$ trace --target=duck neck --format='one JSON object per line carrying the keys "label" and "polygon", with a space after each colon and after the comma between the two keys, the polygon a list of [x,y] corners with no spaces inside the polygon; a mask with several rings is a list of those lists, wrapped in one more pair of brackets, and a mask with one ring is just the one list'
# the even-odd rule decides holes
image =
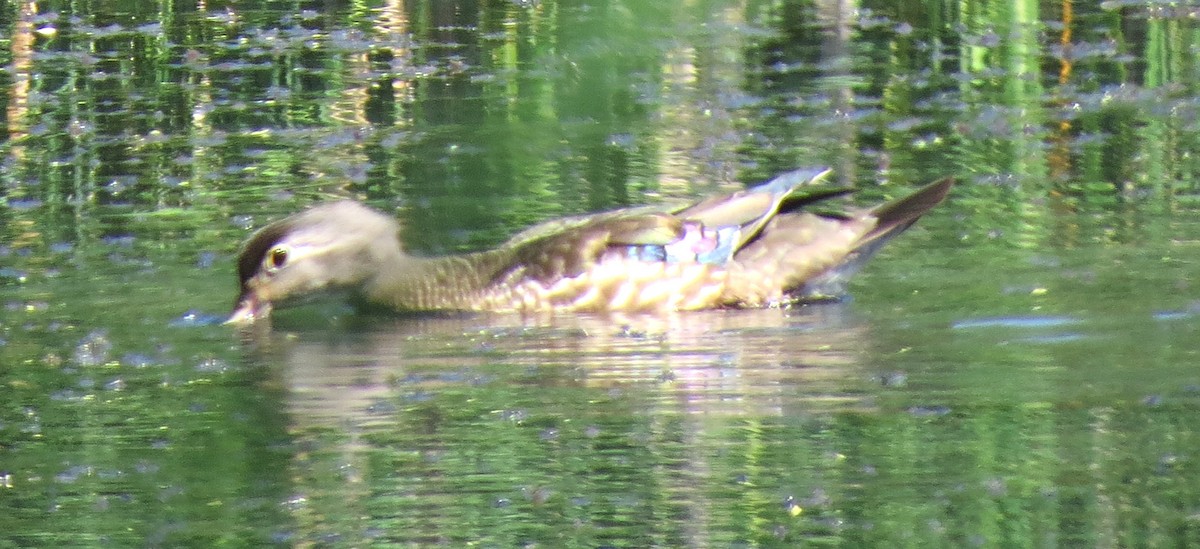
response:
{"label": "duck neck", "polygon": [[444,310],[475,310],[484,291],[494,280],[500,269],[511,260],[511,251],[502,249],[476,253],[432,258],[413,257],[402,252],[382,263],[377,273],[364,284],[363,296],[369,303],[403,311]]}

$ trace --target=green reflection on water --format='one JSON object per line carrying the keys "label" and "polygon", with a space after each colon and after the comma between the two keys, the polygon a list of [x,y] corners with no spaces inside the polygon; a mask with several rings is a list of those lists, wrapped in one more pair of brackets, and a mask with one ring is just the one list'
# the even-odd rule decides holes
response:
{"label": "green reflection on water", "polygon": [[[20,4],[1,10],[5,140],[0,149],[0,525],[11,545],[517,544],[642,546],[731,545],[1187,545],[1196,541],[1195,411],[1193,266],[1196,141],[1195,20],[1187,6],[1151,4],[866,2],[849,11],[818,2],[574,3],[542,2],[358,4],[309,10],[267,2],[232,6]],[[858,281],[848,304],[747,318],[712,315],[641,329],[618,322],[568,329],[495,328],[512,320],[482,319],[422,333],[390,334],[370,318],[280,328],[278,340],[243,346],[228,330],[183,317],[219,318],[234,297],[231,256],[248,229],[328,195],[356,195],[402,216],[409,245],[423,254],[481,248],[549,216],[697,194],[814,164],[831,165],[871,203],[945,174],[961,178],[952,201],[888,248]],[[349,368],[347,378],[309,379],[298,372],[306,353],[315,372]],[[310,398],[331,387],[361,390],[370,398]],[[370,336],[395,336],[394,346],[370,346]]]}

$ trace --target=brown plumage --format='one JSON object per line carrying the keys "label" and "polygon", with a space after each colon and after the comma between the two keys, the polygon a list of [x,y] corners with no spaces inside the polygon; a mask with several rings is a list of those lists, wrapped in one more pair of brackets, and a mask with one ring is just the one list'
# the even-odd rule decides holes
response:
{"label": "brown plumage", "polygon": [[495,250],[427,259],[407,255],[401,247],[397,222],[352,200],[323,204],[263,227],[246,242],[237,261],[241,290],[231,322],[243,323],[266,317],[272,308],[330,291],[347,290],[361,302],[398,311],[457,310],[512,312],[591,311],[661,311],[770,306],[840,288],[841,283],[878,248],[944,199],[953,183],[948,179],[932,183],[908,196],[871,209],[836,214],[816,213],[806,208],[849,193],[848,189],[818,190],[805,195],[794,190],[827,175],[827,168],[792,171],[751,189],[713,197],[675,210],[657,211],[643,207],[547,222],[522,232]]}

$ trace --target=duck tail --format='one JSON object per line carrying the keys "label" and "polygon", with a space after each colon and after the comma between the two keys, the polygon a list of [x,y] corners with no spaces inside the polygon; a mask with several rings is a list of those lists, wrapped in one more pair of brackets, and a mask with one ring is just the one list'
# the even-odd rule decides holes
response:
{"label": "duck tail", "polygon": [[818,276],[805,282],[801,291],[794,294],[806,300],[823,299],[844,295],[846,282],[887,242],[907,229],[926,213],[945,199],[954,184],[953,178],[945,178],[925,186],[913,193],[879,206],[870,211],[869,216],[876,219],[875,226],[855,243],[852,250],[841,263]]}
{"label": "duck tail", "polygon": [[945,199],[954,183],[953,178],[945,178],[929,184],[915,192],[906,196],[881,205],[872,210],[871,215],[877,219],[876,226],[861,239],[859,249],[865,246],[876,246],[901,233],[927,212]]}

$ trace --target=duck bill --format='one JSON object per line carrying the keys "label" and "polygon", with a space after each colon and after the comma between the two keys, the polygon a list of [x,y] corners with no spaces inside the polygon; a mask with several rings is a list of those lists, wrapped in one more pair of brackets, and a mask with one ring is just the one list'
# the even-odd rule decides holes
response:
{"label": "duck bill", "polygon": [[247,326],[265,318],[270,314],[270,302],[261,302],[253,295],[244,295],[239,299],[235,309],[227,320],[223,322],[224,325]]}

